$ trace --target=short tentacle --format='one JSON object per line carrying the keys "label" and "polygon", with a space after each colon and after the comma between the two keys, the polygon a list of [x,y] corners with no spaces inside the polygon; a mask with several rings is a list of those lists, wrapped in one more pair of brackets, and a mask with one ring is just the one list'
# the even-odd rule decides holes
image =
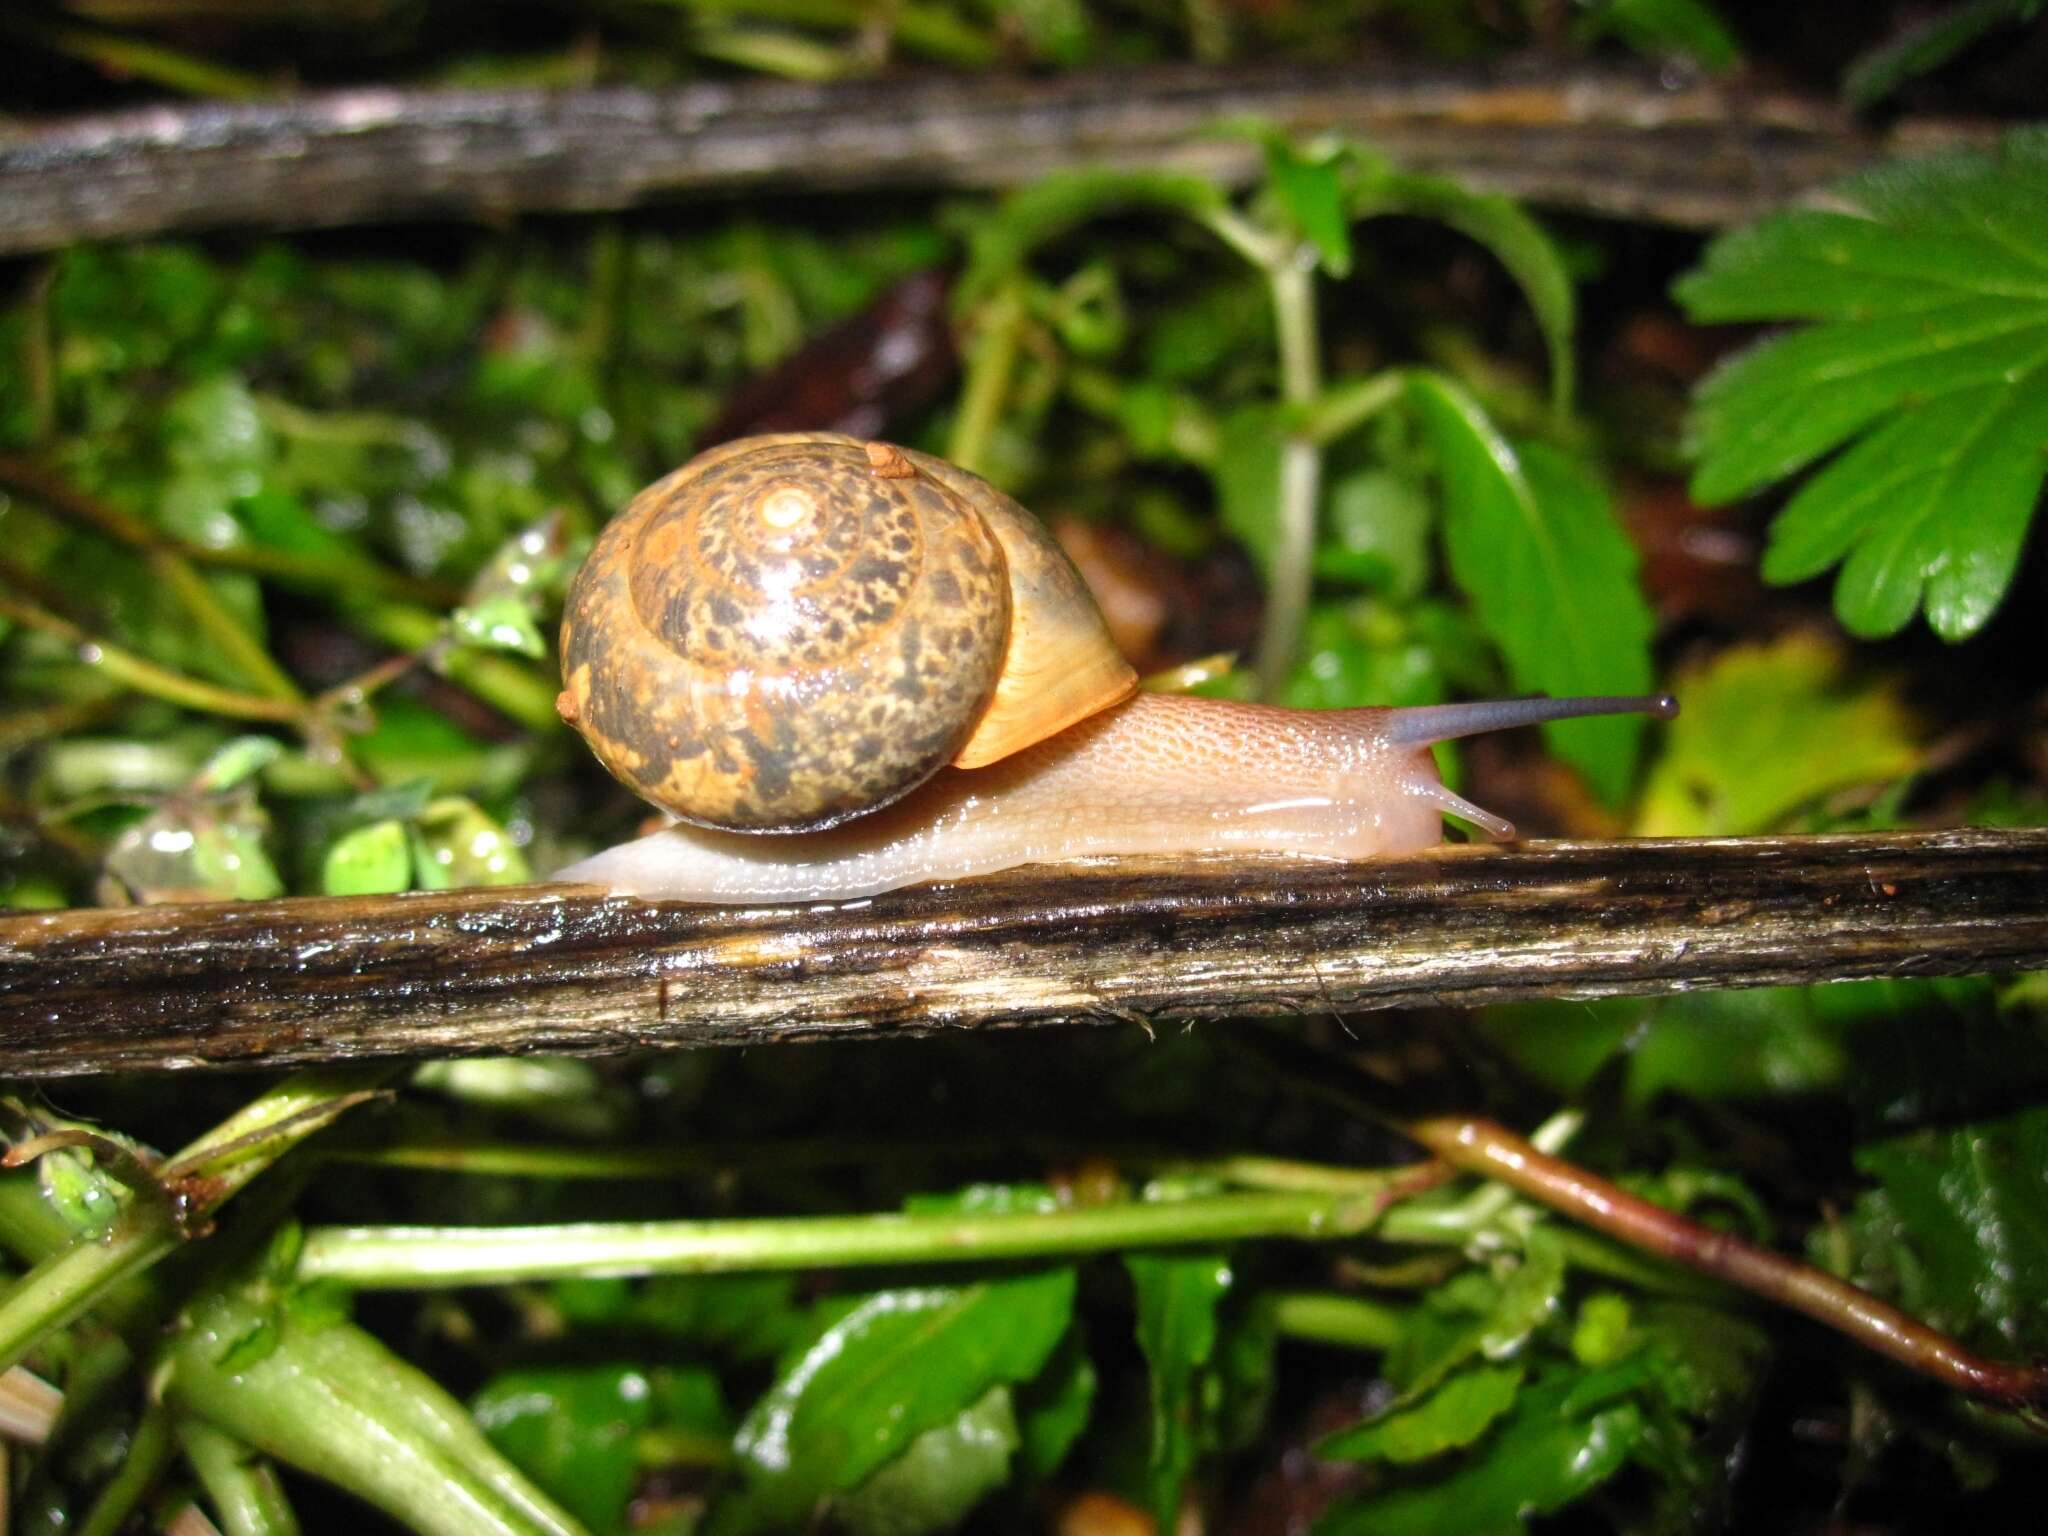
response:
{"label": "short tentacle", "polygon": [[1492,841],[1504,842],[1513,840],[1517,834],[1514,824],[1502,817],[1470,802],[1435,780],[1428,780],[1410,785],[1410,792],[1434,803],[1443,811],[1477,827]]}

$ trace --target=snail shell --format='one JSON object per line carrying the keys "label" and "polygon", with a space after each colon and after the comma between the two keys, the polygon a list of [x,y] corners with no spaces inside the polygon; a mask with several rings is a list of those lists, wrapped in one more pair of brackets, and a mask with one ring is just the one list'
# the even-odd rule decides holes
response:
{"label": "snail shell", "polygon": [[948,762],[970,768],[1006,757],[1128,697],[1137,686],[1073,566],[1033,516],[980,478],[922,453],[834,434],[804,433],[746,438],[709,451],[644,491],[604,530],[570,590],[561,637],[565,685],[557,706],[611,772],[638,794],[685,822],[740,832],[803,832],[829,827],[902,798]]}

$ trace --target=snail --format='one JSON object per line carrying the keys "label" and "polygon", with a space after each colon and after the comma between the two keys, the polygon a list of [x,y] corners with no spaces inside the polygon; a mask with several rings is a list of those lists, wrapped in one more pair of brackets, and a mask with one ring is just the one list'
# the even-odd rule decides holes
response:
{"label": "snail", "polygon": [[570,588],[561,634],[564,684],[557,706],[614,776],[677,823],[571,866],[556,877],[647,897],[746,904],[851,899],[907,885],[1091,855],[1232,851],[1339,860],[1412,852],[1440,843],[1445,812],[1503,840],[1514,828],[1443,786],[1428,749],[1433,743],[1498,728],[1593,714],[1676,711],[1669,697],[1532,699],[1394,709],[1311,711],[1140,691],[1073,565],[1026,509],[974,475],[926,454],[834,433],[753,436],[709,450],[639,494],[603,531]]}

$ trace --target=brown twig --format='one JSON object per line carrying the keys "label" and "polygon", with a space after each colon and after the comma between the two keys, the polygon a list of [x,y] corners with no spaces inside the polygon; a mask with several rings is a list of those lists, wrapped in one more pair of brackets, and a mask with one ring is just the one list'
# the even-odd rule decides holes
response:
{"label": "brown twig", "polygon": [[588,887],[552,886],[37,914],[0,921],[0,1072],[35,1075],[543,1050],[573,1052],[898,1035],[947,1029],[1489,1002],[2048,967],[2048,830],[2022,829],[1850,836],[1465,846],[1356,864],[1190,858],[1030,867],[987,879],[919,888],[839,906],[728,909],[614,897]]}
{"label": "brown twig", "polygon": [[1322,1051],[1269,1031],[1259,1031],[1241,1040],[1291,1083],[1409,1137],[1447,1165],[1497,1182],[1552,1210],[1638,1249],[1792,1309],[1972,1398],[2012,1411],[2048,1410],[2048,1366],[1992,1361],[1970,1351],[1950,1337],[1837,1276],[1660,1207],[1536,1146],[1489,1119],[1450,1115],[1408,1120],[1390,1109],[1380,1088],[1347,1064]]}
{"label": "brown twig", "polygon": [[1737,82],[1672,85],[1651,71],[1534,59],[1482,68],[1376,62],[1318,70],[1286,65],[1027,78],[925,76],[810,84],[777,81],[567,90],[346,89],[267,102],[156,107],[33,127],[0,139],[0,254],[57,248],[73,242],[217,227],[309,228],[423,218],[501,218],[512,213],[612,211],[666,198],[759,189],[988,188],[1018,185],[1056,169],[1107,164],[1175,167],[1242,184],[1258,171],[1255,145],[1203,133],[1216,121],[1256,116],[1294,133],[1338,132],[1368,139],[1414,169],[1452,171],[1472,184],[1571,209],[1691,227],[1732,224],[1798,197],[1895,149],[1987,140],[1987,124],[1910,121],[1884,133],[1864,129],[1836,105]]}

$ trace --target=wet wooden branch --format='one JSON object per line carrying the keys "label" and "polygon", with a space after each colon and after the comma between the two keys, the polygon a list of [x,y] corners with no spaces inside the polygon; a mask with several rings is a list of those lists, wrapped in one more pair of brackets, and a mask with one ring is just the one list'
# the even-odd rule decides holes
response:
{"label": "wet wooden branch", "polygon": [[512,90],[348,89],[257,103],[166,106],[0,131],[0,255],[53,248],[76,241],[214,228],[314,228],[428,218],[500,219],[520,213],[616,210],[680,196],[746,191],[1011,186],[1056,168],[1103,164],[1175,166],[1238,182],[1256,171],[1254,146],[1198,133],[1220,119],[1255,114],[1296,132],[1344,131],[1375,142],[1411,168],[1448,171],[1526,200],[1695,228],[1741,221],[1855,169],[1890,150],[1989,139],[1985,124],[1920,121],[1869,132],[1831,103],[1730,83],[1665,84],[1652,72],[1532,60],[1482,70],[1380,63],[1320,71],[1291,67],[1171,70],[1033,79],[926,76],[817,84],[762,81],[655,89]]}
{"label": "wet wooden branch", "polygon": [[1424,856],[1349,865],[1209,860],[1037,867],[986,880],[913,890],[829,909],[725,909],[642,903],[567,886],[217,905],[58,912],[0,920],[0,1072],[21,1076],[543,1050],[579,1052],[892,1035],[962,1028],[1489,1002],[2048,967],[2048,829],[1805,838],[1545,844],[1443,849]]}

